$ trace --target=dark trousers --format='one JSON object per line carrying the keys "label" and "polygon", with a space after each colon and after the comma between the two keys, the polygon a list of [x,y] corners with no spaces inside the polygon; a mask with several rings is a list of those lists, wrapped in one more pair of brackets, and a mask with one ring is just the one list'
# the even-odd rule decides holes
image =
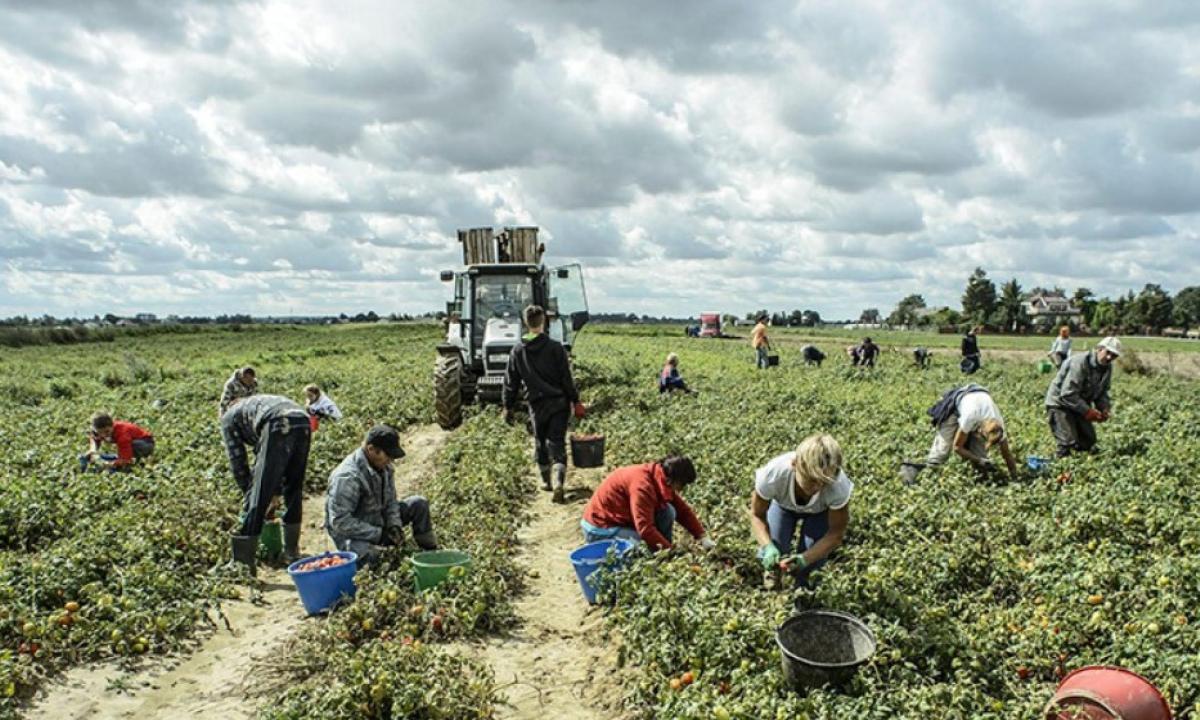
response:
{"label": "dark trousers", "polygon": [[306,417],[297,423],[286,421],[273,421],[262,431],[256,451],[251,484],[244,493],[242,536],[260,535],[271,499],[277,494],[282,494],[286,511],[282,519],[284,525],[301,523],[304,482],[311,437],[311,431]]}
{"label": "dark trousers", "polygon": [[1059,408],[1047,407],[1049,424],[1057,445],[1056,457],[1065,457],[1075,452],[1090,452],[1094,449],[1097,439],[1095,428],[1093,423],[1087,420],[1081,415],[1072,411]]}
{"label": "dark trousers", "polygon": [[531,407],[536,462],[540,465],[566,464],[566,443],[565,439],[569,416],[569,407],[562,407],[560,402],[547,407],[537,408]]}

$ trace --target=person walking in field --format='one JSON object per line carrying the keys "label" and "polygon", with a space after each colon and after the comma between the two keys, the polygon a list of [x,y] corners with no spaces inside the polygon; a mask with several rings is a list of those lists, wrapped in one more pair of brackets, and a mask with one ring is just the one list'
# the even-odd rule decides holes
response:
{"label": "person walking in field", "polygon": [[659,393],[666,393],[678,391],[686,393],[692,392],[680,375],[678,368],[679,359],[675,353],[669,353],[667,357],[663,368],[659,375]]}
{"label": "person walking in field", "polygon": [[807,367],[813,365],[820,367],[826,357],[825,353],[819,350],[816,346],[810,344],[802,347],[800,352],[804,363]]}
{"label": "person walking in field", "polygon": [[[286,511],[282,517],[285,559],[290,563],[300,558],[299,544],[302,516],[303,488],[311,439],[311,430],[307,413],[300,405],[285,397],[273,395],[256,395],[235,400],[221,419],[221,431],[233,476],[244,496],[241,527],[231,539],[233,561],[245,564],[254,574],[258,542],[267,512],[275,495],[281,494]],[[249,464],[247,446],[253,446],[255,454],[253,468]]]}
{"label": "person walking in field", "polygon": [[960,368],[963,373],[968,375],[973,374],[981,368],[981,354],[978,345],[978,333],[982,330],[982,326],[976,326],[968,329],[964,335],[961,344],[961,351],[962,359],[960,364]]}
{"label": "person walking in field", "polygon": [[311,429],[315,432],[319,426],[320,420],[325,419],[337,421],[342,419],[342,413],[334,401],[322,392],[321,388],[315,384],[310,384],[304,388],[307,402],[305,408],[310,418]]}
{"label": "person walking in field", "polygon": [[874,343],[870,337],[864,337],[860,345],[856,348],[856,352],[852,354],[852,360],[856,366],[868,368],[874,368],[880,352],[879,346]]}
{"label": "person walking in field", "polygon": [[598,487],[587,504],[580,523],[586,543],[618,538],[644,541],[653,551],[673,547],[673,525],[678,521],[706,550],[715,547],[695,513],[679,493],[696,480],[696,473],[693,462],[686,456],[671,455],[659,461],[615,469]]}
{"label": "person walking in field", "polygon": [[[87,470],[93,462],[99,468],[113,470],[125,470],[138,460],[151,456],[155,448],[155,440],[151,432],[133,423],[115,419],[107,413],[99,412],[92,416],[89,434],[89,450],[79,457],[81,471]],[[103,445],[108,443],[115,444],[117,452],[113,454],[101,452]]]}
{"label": "person walking in field", "polygon": [[1065,325],[1060,327],[1059,333],[1052,342],[1049,354],[1050,359],[1056,368],[1060,367],[1070,356],[1071,342],[1069,326]]}
{"label": "person walking in field", "polygon": [[1092,452],[1097,442],[1095,424],[1110,420],[1112,409],[1109,395],[1112,373],[1112,363],[1123,352],[1119,338],[1109,336],[1100,341],[1092,351],[1071,356],[1061,365],[1047,392],[1045,399],[1049,424],[1057,446],[1056,457],[1065,457],[1075,452]]}
{"label": "person walking in field", "polygon": [[362,563],[374,562],[385,547],[399,547],[404,544],[404,527],[410,528],[415,542],[424,550],[436,550],[438,546],[432,525],[429,504],[425,498],[416,495],[398,500],[394,479],[393,462],[404,457],[397,429],[386,425],[376,425],[368,431],[361,446],[344,459],[330,475],[325,512],[325,527],[338,550],[355,552]]}
{"label": "person walking in field", "polygon": [[583,418],[585,410],[574,382],[566,350],[560,343],[550,338],[545,331],[546,312],[541,306],[531,305],[524,309],[524,318],[527,331],[510,355],[504,378],[502,397],[506,423],[514,423],[514,412],[522,387],[526,388],[535,446],[535,457],[544,490],[553,490],[553,502],[565,503],[566,455],[566,432],[569,416],[573,412],[576,418]]}
{"label": "person walking in field", "polygon": [[239,399],[255,395],[258,391],[256,372],[253,367],[248,366],[235,371],[225,383],[221,399],[219,403],[219,417],[224,415],[232,403]]}
{"label": "person walking in field", "polygon": [[756,353],[756,359],[757,367],[761,369],[767,369],[769,366],[769,352],[771,348],[770,342],[767,331],[767,323],[768,319],[766,315],[762,315],[757,318],[757,322],[752,331],[751,338],[752,346]]}
{"label": "person walking in field", "polygon": [[[756,471],[750,506],[750,521],[752,534],[759,547],[758,555],[764,571],[764,587],[779,590],[783,571],[793,574],[797,588],[812,588],[811,576],[843,542],[849,520],[849,503],[854,485],[844,472],[842,451],[837,441],[828,434],[813,434],[804,439],[794,451],[777,456]],[[800,530],[800,540],[793,555],[793,542],[798,526]]]}
{"label": "person walking in field", "polygon": [[986,389],[976,383],[948,390],[929,411],[935,431],[935,436],[924,463],[906,462],[902,464],[902,478],[906,484],[913,484],[922,468],[940,468],[950,456],[952,452],[970,463],[983,475],[995,469],[988,453],[997,445],[1011,479],[1017,481],[1017,466],[1009,444],[1004,420],[997,405]]}

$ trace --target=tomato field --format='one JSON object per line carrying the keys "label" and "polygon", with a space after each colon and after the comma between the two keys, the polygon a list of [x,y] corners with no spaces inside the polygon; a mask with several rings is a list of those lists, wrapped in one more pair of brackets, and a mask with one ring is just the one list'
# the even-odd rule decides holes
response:
{"label": "tomato field", "polygon": [[[584,333],[576,348],[576,378],[591,411],[576,430],[606,435],[608,468],[679,452],[693,456],[700,478],[684,492],[719,545],[709,554],[690,547],[640,558],[621,575],[605,619],[618,650],[621,713],[640,718],[1036,718],[1064,673],[1087,664],[1115,664],[1140,672],[1161,689],[1179,718],[1200,717],[1200,521],[1193,509],[1200,447],[1200,385],[1174,376],[1115,373],[1113,419],[1100,428],[1100,454],[1058,462],[1048,473],[983,482],[960,460],[905,487],[896,474],[900,459],[923,456],[933,433],[924,410],[962,377],[947,359],[922,372],[901,354],[888,354],[871,373],[848,368],[831,345],[823,368],[805,367],[790,354],[771,372],[756,371],[746,344],[600,326]],[[262,391],[299,397],[304,384],[318,382],[342,406],[346,420],[322,425],[314,440],[307,481],[310,492],[322,493],[330,471],[377,421],[405,427],[428,422],[435,327],[396,325],[358,328],[229,330],[138,338],[71,348],[24,348],[0,357],[9,404],[0,431],[0,716],[17,716],[50,675],[95,659],[141,664],[154,655],[183,650],[212,623],[215,610],[247,580],[224,566],[239,503],[216,428],[216,399],[232,368],[249,363],[258,369]],[[359,573],[357,601],[302,630],[274,665],[285,681],[260,707],[265,718],[493,717],[503,697],[489,666],[457,644],[504,633],[518,621],[511,603],[523,590],[527,570],[515,561],[517,537],[535,493],[525,434],[492,408],[472,408],[463,426],[452,433],[419,491],[430,499],[441,544],[471,553],[472,573],[418,596],[401,555]],[[878,653],[845,690],[797,694],[784,688],[773,630],[793,609],[791,594],[764,592],[746,515],[755,468],[818,429],[840,440],[855,487],[846,542],[799,604],[848,612],[865,620],[879,641]],[[973,379],[988,387],[1004,412],[1017,457],[1053,454],[1041,400],[1050,378],[1026,363],[987,362]],[[103,408],[155,431],[158,457],[126,474],[80,474],[76,459],[90,413]],[[662,360],[672,350],[696,395],[660,396],[654,381]]]}

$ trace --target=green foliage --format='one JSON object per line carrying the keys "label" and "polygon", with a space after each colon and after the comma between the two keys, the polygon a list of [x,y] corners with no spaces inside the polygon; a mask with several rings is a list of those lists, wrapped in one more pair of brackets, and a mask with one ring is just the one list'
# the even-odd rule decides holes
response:
{"label": "green foliage", "polygon": [[986,323],[991,317],[996,308],[997,299],[995,286],[982,268],[977,267],[968,280],[962,299],[963,314],[976,323]]}

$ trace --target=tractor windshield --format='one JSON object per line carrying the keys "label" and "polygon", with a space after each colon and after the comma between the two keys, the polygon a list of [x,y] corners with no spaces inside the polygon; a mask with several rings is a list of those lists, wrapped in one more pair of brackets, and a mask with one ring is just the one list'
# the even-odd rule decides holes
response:
{"label": "tractor windshield", "polygon": [[520,318],[524,308],[533,303],[532,285],[528,276],[492,276],[482,275],[477,278],[476,283],[475,317],[485,323],[490,318]]}

